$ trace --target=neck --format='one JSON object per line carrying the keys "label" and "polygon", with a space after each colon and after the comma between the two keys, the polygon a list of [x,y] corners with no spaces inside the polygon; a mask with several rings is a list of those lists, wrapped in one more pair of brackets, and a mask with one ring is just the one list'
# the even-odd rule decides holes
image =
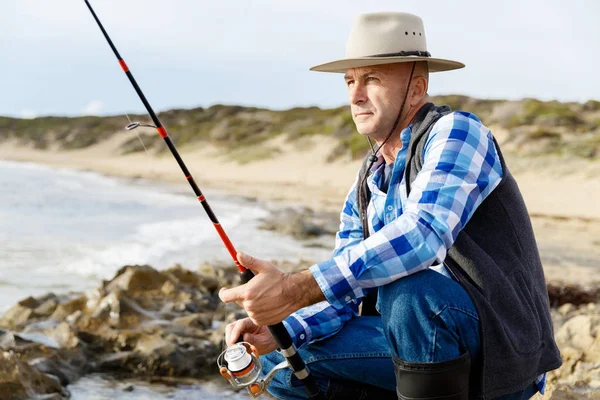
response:
{"label": "neck", "polygon": [[[391,136],[383,145],[380,150],[380,152],[384,158],[386,164],[393,163],[399,150],[402,148],[402,143],[400,137],[400,132],[411,124],[421,107],[426,104],[426,100],[422,99],[418,104],[408,109],[406,114],[401,118],[395,130],[391,135]],[[385,137],[381,140],[376,140],[376,143],[380,146],[385,141]]]}

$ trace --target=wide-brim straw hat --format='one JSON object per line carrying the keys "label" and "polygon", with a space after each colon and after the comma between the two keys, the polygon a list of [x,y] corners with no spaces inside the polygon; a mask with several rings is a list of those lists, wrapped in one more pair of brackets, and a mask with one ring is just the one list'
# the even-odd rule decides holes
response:
{"label": "wide-brim straw hat", "polygon": [[438,58],[432,58],[427,49],[426,39],[423,22],[421,18],[413,14],[396,12],[379,12],[359,15],[355,21],[348,40],[346,50],[346,58],[314,66],[310,70],[314,71],[344,73],[347,69],[352,68],[397,63],[421,61],[426,61],[430,72],[439,72],[463,68],[465,66],[462,62]]}

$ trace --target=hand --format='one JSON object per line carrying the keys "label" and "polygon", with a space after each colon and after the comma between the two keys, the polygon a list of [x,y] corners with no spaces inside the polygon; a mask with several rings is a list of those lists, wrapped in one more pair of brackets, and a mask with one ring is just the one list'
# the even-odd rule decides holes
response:
{"label": "hand", "polygon": [[266,326],[258,326],[253,323],[250,318],[245,318],[226,325],[226,342],[228,346],[234,345],[241,335],[243,341],[250,343],[251,345],[255,347],[259,355],[267,354],[277,349],[277,344]]}
{"label": "hand", "polygon": [[239,252],[237,256],[239,263],[253,272],[256,276],[247,283],[231,289],[222,288],[219,293],[221,300],[225,302],[235,301],[239,306],[245,309],[249,317],[256,326],[267,325],[272,325],[280,322],[297,309],[294,304],[298,294],[293,291],[287,289],[289,276],[280,271],[268,261],[260,260]]}
{"label": "hand", "polygon": [[280,322],[296,310],[324,299],[323,294],[309,270],[294,274],[284,274],[269,262],[252,257],[240,252],[237,256],[240,264],[254,272],[255,277],[247,283],[231,289],[222,288],[218,294],[223,302],[235,302],[246,310],[247,314],[254,324],[258,326],[267,325],[273,325]]}

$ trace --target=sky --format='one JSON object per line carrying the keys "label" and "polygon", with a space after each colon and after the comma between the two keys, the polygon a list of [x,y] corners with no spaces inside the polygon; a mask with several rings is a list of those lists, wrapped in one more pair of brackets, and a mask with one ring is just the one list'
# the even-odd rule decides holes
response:
{"label": "sky", "polygon": [[[235,104],[281,109],[299,106],[335,107],[348,103],[342,74],[309,72],[308,67],[344,57],[346,41],[354,18],[362,12],[401,11],[414,13],[423,17],[429,52],[435,57],[454,59],[468,65],[462,70],[431,74],[429,94],[463,94],[483,98],[503,98],[514,99],[533,97],[545,100],[580,101],[600,98],[600,22],[600,0],[509,0],[505,1],[473,0],[407,0],[403,1],[375,0],[89,0],[155,110],[202,107],[218,104]],[[145,112],[142,105],[82,0],[0,0],[0,115],[30,118],[46,115],[108,115]]]}

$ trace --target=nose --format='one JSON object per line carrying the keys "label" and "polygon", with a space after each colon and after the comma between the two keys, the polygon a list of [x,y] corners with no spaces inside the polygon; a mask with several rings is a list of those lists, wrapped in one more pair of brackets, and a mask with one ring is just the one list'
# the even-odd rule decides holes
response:
{"label": "nose", "polygon": [[348,90],[350,104],[356,105],[361,104],[367,101],[367,96],[365,86],[357,82],[352,85]]}

